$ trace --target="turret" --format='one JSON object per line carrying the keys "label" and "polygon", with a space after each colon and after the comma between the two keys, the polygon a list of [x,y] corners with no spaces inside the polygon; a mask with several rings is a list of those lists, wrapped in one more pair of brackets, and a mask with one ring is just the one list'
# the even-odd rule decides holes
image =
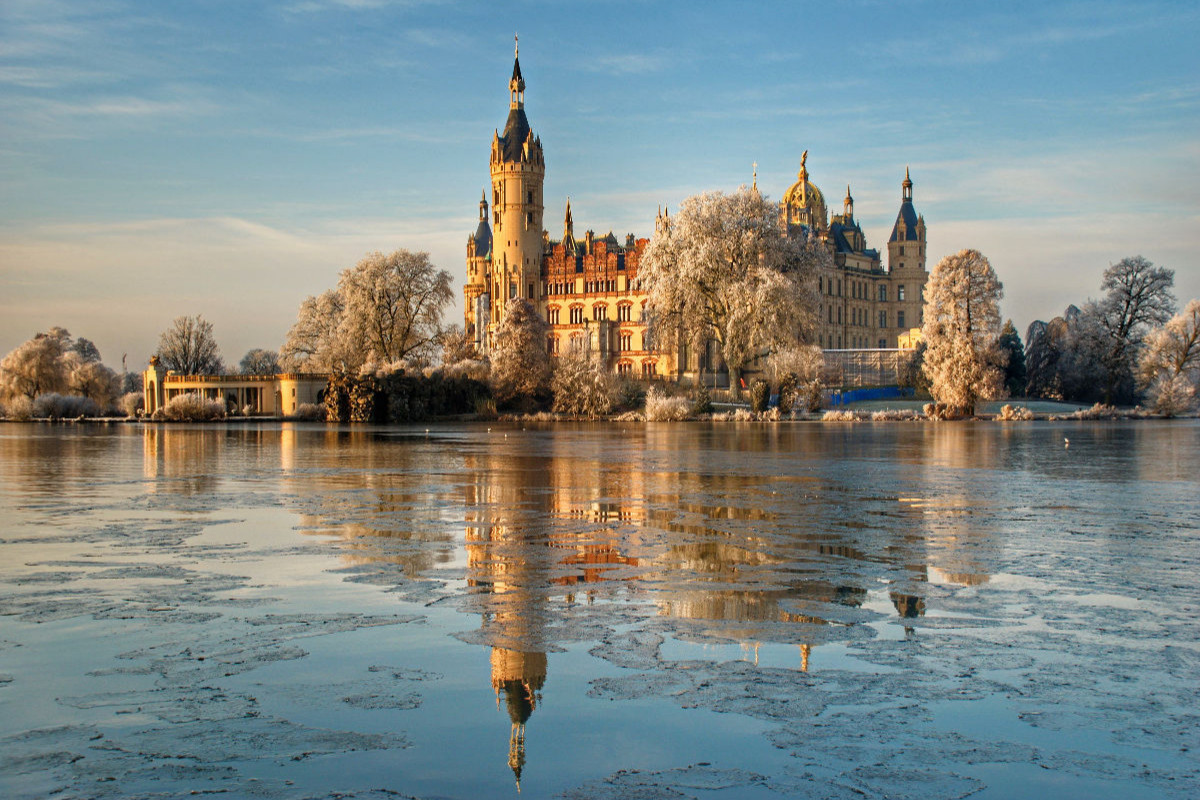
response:
{"label": "turret", "polygon": [[890,297],[894,302],[891,318],[895,337],[903,334],[908,330],[922,325],[923,291],[928,275],[926,269],[926,227],[922,216],[916,213],[913,203],[913,182],[907,167],[902,185],[902,203],[888,245],[888,270],[890,274]]}

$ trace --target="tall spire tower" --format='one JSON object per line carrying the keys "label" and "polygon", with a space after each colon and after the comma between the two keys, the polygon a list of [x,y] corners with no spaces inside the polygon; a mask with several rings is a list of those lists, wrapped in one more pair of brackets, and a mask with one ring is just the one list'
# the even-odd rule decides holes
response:
{"label": "tall spire tower", "polygon": [[540,289],[540,276],[545,237],[543,223],[543,189],[545,166],[541,142],[531,129],[524,108],[525,83],[519,63],[519,50],[515,45],[512,75],[509,82],[510,108],[503,132],[495,131],[492,142],[490,162],[493,226],[492,238],[493,254],[490,287],[490,328],[502,320],[506,303],[516,297],[536,303]]}

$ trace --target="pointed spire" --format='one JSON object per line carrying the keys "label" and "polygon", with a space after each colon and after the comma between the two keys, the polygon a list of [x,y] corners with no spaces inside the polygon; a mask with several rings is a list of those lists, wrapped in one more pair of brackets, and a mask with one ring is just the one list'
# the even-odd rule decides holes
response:
{"label": "pointed spire", "polygon": [[480,212],[480,216],[479,218],[481,222],[487,220],[488,203],[486,197],[486,188],[484,188],[481,193],[481,199],[479,208]]}
{"label": "pointed spire", "polygon": [[847,184],[847,190],[844,202],[844,215],[848,223],[853,216],[853,200],[849,184]]}
{"label": "pointed spire", "polygon": [[910,177],[909,167],[906,164],[906,174],[902,185],[903,189],[902,197],[903,201],[911,202],[912,198],[912,191],[913,183]]}
{"label": "pointed spire", "polygon": [[515,44],[514,51],[514,64],[512,76],[510,80],[510,94],[511,96],[510,107],[515,109],[523,107],[523,95],[525,88],[525,83],[522,76],[519,64],[519,44],[515,35],[514,37]]}
{"label": "pointed spire", "polygon": [[757,163],[756,161],[752,163],[753,171],[753,177],[752,190],[757,192]]}
{"label": "pointed spire", "polygon": [[573,219],[569,197],[567,199],[564,221],[564,241],[573,240]]}

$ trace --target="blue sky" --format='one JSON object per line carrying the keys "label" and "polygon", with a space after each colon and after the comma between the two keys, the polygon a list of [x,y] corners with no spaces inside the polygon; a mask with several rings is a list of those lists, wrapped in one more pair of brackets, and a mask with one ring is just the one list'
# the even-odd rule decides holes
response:
{"label": "blue sky", "polygon": [[337,273],[371,250],[424,249],[462,283],[466,237],[474,228],[492,132],[506,118],[514,33],[520,33],[527,113],[547,152],[547,226],[555,237],[569,195],[577,228],[650,235],[656,210],[700,191],[736,189],[758,162],[759,188],[777,200],[794,179],[805,149],[811,177],[837,210],[848,182],[870,245],[883,247],[899,206],[904,169],[911,166],[915,204],[929,225],[929,264],[966,246],[989,256],[1007,289],[1003,310],[1020,328],[1097,294],[1105,267],[1135,253],[1174,269],[1180,301],[1200,295],[1200,5],[1193,2],[797,2],[751,4],[687,2],[496,2],[321,0],[156,2],[4,0],[0,14],[0,354],[55,324],[96,341],[108,364],[139,369],[174,316],[198,313],[213,321],[224,356],[234,364],[249,347],[279,347],[303,298],[335,285]]}

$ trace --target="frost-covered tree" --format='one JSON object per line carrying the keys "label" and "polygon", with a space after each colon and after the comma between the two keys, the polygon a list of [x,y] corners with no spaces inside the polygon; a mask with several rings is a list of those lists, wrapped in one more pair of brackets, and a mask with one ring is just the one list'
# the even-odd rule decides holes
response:
{"label": "frost-covered tree", "polygon": [[[64,329],[54,328],[48,333],[39,333],[32,339],[25,342],[6,355],[0,363],[0,393],[10,399],[25,397],[32,401],[41,393],[66,391],[67,371],[64,362]],[[70,344],[69,334],[66,334],[66,346]]]}
{"label": "frost-covered tree", "polygon": [[[1108,402],[1109,371],[1104,359],[1111,351],[1110,341],[1099,304],[1093,301],[1087,303],[1082,309],[1068,308],[1062,354],[1057,367],[1063,399],[1075,402]],[[1132,401],[1134,389],[1131,376],[1127,370],[1125,375],[1113,382],[1114,393],[1122,399]]]}
{"label": "frost-covered tree", "polygon": [[473,338],[466,333],[461,325],[453,325],[443,331],[440,341],[441,349],[441,362],[443,366],[449,366],[464,361],[474,360],[478,358]]}
{"label": "frost-covered tree", "polygon": [[337,290],[329,290],[318,296],[310,296],[301,303],[296,322],[290,330],[280,353],[282,367],[290,371],[319,373],[338,372],[356,372],[363,361],[363,354],[341,338],[340,333],[344,309],[342,297]]}
{"label": "frost-covered tree", "polygon": [[99,350],[91,340],[81,337],[76,340],[70,349],[74,352],[79,355],[84,362],[100,362],[102,359]]}
{"label": "frost-covered tree", "polygon": [[555,412],[594,419],[612,411],[616,390],[616,378],[606,367],[603,360],[583,350],[566,354],[555,359],[551,384],[554,399],[552,408]]}
{"label": "frost-covered tree", "polygon": [[117,373],[98,361],[88,361],[75,350],[64,355],[63,362],[67,372],[67,384],[69,391],[73,394],[94,400],[102,411],[114,405],[121,392],[121,378]]}
{"label": "frost-covered tree", "polygon": [[33,400],[41,395],[56,394],[74,395],[94,400],[101,410],[110,407],[120,393],[120,376],[101,363],[99,351],[90,340],[83,338],[74,341],[66,328],[54,327],[45,333],[40,333],[8,354],[0,364],[0,396],[23,397]]}
{"label": "frost-covered tree", "polygon": [[492,391],[499,404],[510,404],[538,399],[549,391],[551,373],[550,360],[547,346],[548,324],[526,300],[514,297],[506,303],[503,320],[494,334],[494,343],[490,354]]}
{"label": "frost-covered tree", "polygon": [[1004,383],[1007,393],[1011,396],[1026,395],[1027,373],[1024,347],[1011,319],[1005,322],[998,341],[998,346],[1004,355],[1005,364]]}
{"label": "frost-covered tree", "polygon": [[1062,350],[1062,338],[1065,334],[1065,322],[1060,318],[1055,318],[1061,323],[1061,335],[1054,325],[1055,320],[1050,323],[1040,320],[1033,321],[1027,329],[1025,340],[1026,344],[1025,359],[1027,376],[1026,389],[1026,396],[1053,399],[1062,399],[1061,385],[1058,379],[1058,364]]}
{"label": "frost-covered tree", "polygon": [[1104,273],[1101,289],[1107,293],[1097,305],[1098,319],[1106,335],[1102,361],[1105,368],[1105,403],[1132,401],[1133,376],[1142,339],[1151,328],[1165,324],[1175,312],[1176,305],[1173,293],[1174,271],[1156,266],[1141,256],[1133,256],[1111,265]]}
{"label": "frost-covered tree", "polygon": [[340,272],[338,287],[319,296],[307,298],[301,305],[296,323],[290,331],[281,352],[283,367],[299,371],[356,373],[369,364],[383,365],[406,361],[413,363],[430,363],[440,347],[442,314],[453,299],[450,273],[433,267],[426,252],[415,253],[402,249],[386,255],[379,252],[368,253],[357,265]]}
{"label": "frost-covered tree", "polygon": [[242,374],[253,375],[274,375],[280,372],[281,368],[278,354],[274,351],[260,348],[255,348],[248,351],[239,362],[239,370]]}
{"label": "frost-covered tree", "polygon": [[1200,299],[1192,299],[1183,312],[1173,317],[1161,327],[1147,334],[1139,365],[1139,383],[1146,388],[1154,409],[1169,416],[1181,413],[1194,404],[1200,385]]}
{"label": "frost-covered tree", "polygon": [[429,260],[428,253],[400,249],[386,255],[380,252],[369,253],[356,266],[341,273],[338,289],[345,304],[343,324],[350,339],[366,349],[369,360],[385,364],[403,360],[428,364],[436,353],[442,329],[442,311],[454,300],[449,271],[436,269]]}
{"label": "frost-covered tree", "polygon": [[176,317],[168,329],[161,333],[156,353],[165,369],[181,374],[190,375],[223,374],[224,366],[213,332],[213,326],[200,315],[192,316]]}
{"label": "frost-covered tree", "polygon": [[743,188],[732,194],[716,192],[692,196],[682,203],[677,215],[661,226],[647,248],[639,268],[639,279],[649,298],[652,333],[660,350],[687,344],[698,349],[715,340],[730,371],[730,385],[736,392],[742,368],[764,352],[812,340],[818,307],[817,270],[832,258],[823,243],[787,236],[777,206],[755,190]]}
{"label": "frost-covered tree", "polygon": [[955,415],[973,415],[978,401],[999,396],[1003,381],[1003,367],[998,342],[1001,329],[999,309],[1003,288],[989,262],[979,251],[968,249],[942,259],[935,267],[925,288],[923,338],[926,344],[923,369],[930,382],[930,391],[935,401],[945,406]]}

